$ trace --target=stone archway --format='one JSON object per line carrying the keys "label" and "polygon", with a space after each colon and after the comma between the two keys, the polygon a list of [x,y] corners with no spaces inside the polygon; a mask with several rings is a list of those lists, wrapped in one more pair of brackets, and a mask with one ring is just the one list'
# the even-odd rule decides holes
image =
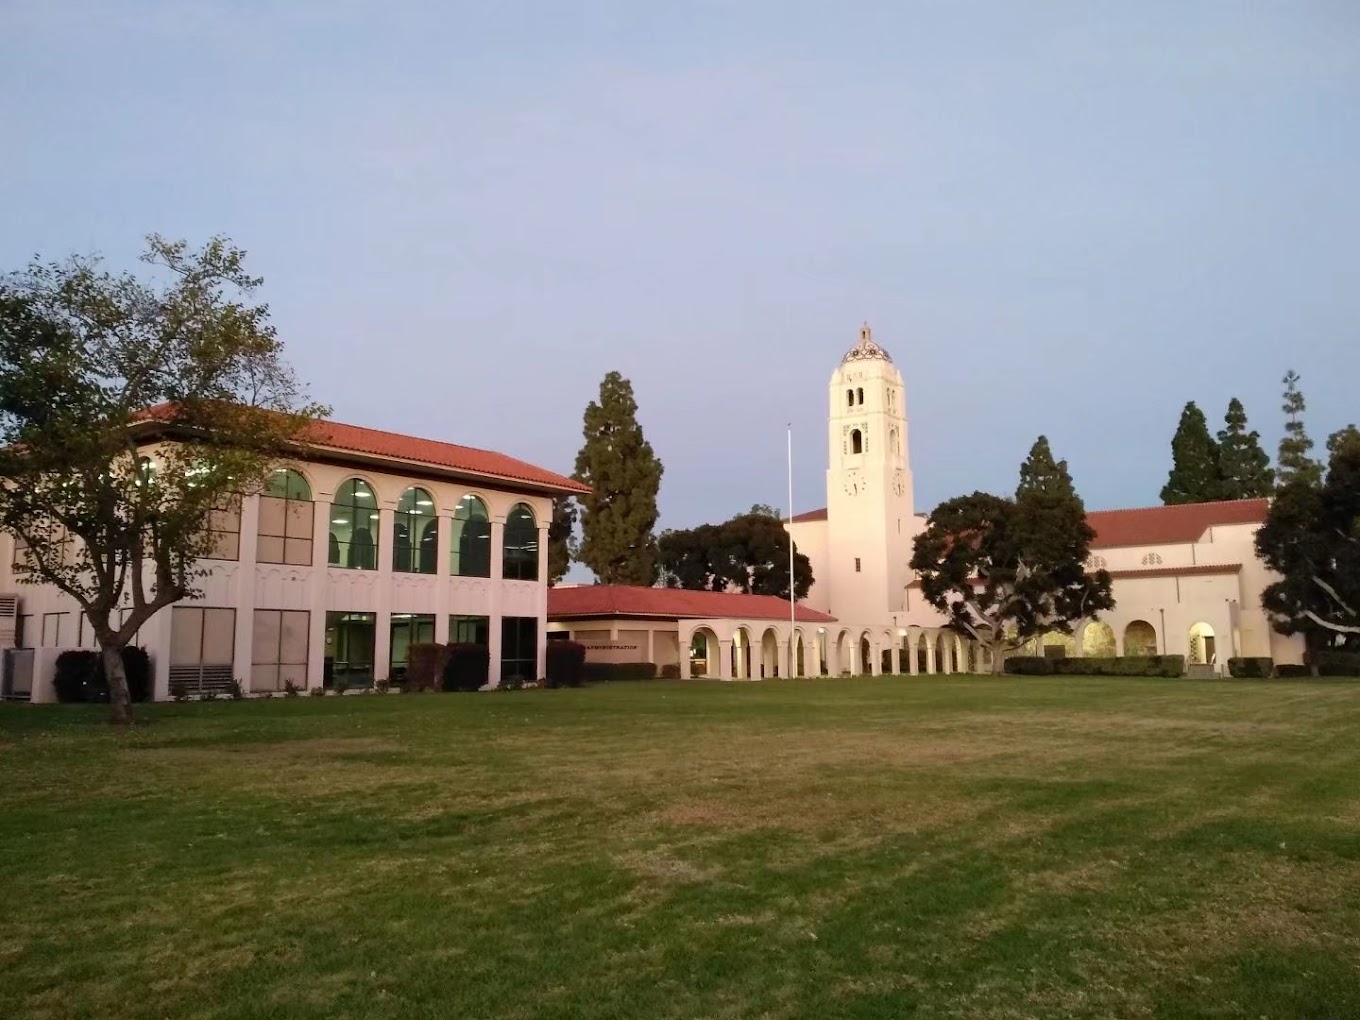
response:
{"label": "stone archway", "polygon": [[858,674],[863,675],[873,675],[874,653],[870,634],[866,631],[861,634],[856,646],[858,663]]}
{"label": "stone archway", "polygon": [[1115,633],[1112,627],[1103,621],[1096,620],[1088,622],[1082,630],[1080,646],[1082,657],[1113,657],[1117,654]]}
{"label": "stone archway", "polygon": [[761,640],[759,677],[764,678],[771,678],[779,676],[779,638],[775,629],[771,627],[765,630]]}
{"label": "stone archway", "polygon": [[836,668],[836,676],[854,675],[854,661],[851,637],[848,631],[842,630],[838,636],[836,650],[837,655]]}
{"label": "stone archway", "polygon": [[927,634],[921,633],[918,638],[916,645],[916,650],[918,673],[923,675],[935,673],[931,652],[931,644]]}
{"label": "stone archway", "polygon": [[1192,664],[1200,664],[1213,665],[1217,663],[1216,635],[1211,625],[1206,622],[1200,621],[1191,626],[1189,633],[1189,653],[1187,661]]}
{"label": "stone archway", "polygon": [[709,627],[698,627],[693,633],[690,640],[690,676],[697,678],[703,677],[716,678],[720,677],[719,658],[721,646],[716,633]]}
{"label": "stone archway", "polygon": [[1124,656],[1152,656],[1157,654],[1158,641],[1156,631],[1153,625],[1143,620],[1133,620],[1124,629],[1123,652]]}
{"label": "stone archway", "polygon": [[749,631],[744,627],[737,627],[733,634],[731,654],[732,658],[730,674],[733,680],[746,680],[751,679],[751,639]]}

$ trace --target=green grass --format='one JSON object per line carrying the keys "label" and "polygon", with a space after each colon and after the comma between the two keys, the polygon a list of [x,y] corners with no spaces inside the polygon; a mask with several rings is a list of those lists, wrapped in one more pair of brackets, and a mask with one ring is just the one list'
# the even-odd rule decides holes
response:
{"label": "green grass", "polygon": [[96,708],[0,706],[0,1017],[427,1018],[787,1018],[1349,1018],[1360,1016],[1360,684],[935,677],[747,684],[627,684],[576,691],[340,698],[150,706],[133,732],[111,731]]}

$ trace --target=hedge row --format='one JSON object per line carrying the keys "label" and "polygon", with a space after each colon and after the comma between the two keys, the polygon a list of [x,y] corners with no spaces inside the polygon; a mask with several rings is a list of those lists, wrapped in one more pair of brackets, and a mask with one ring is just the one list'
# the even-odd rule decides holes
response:
{"label": "hedge row", "polygon": [[1178,655],[1155,655],[1149,656],[1051,658],[1043,656],[1010,656],[1005,661],[1005,673],[1015,675],[1137,676],[1181,677],[1185,670],[1185,657]]}
{"label": "hedge row", "polygon": [[1229,674],[1234,677],[1251,678],[1267,678],[1271,677],[1292,678],[1312,676],[1312,665],[1317,666],[1317,675],[1325,677],[1360,677],[1360,653],[1350,651],[1328,650],[1308,656],[1306,664],[1277,664],[1269,657],[1234,658],[1228,660]]}
{"label": "hedge row", "polygon": [[583,677],[587,682],[646,680],[651,680],[657,678],[657,668],[654,663],[642,662],[609,663],[601,662],[585,662],[583,670]]}
{"label": "hedge row", "polygon": [[[108,702],[109,694],[101,653],[93,650],[80,649],[62,652],[57,658],[55,665],[54,688],[59,701],[65,703],[94,702]],[[150,657],[143,647],[126,646],[121,650],[131,701],[144,702],[150,700],[152,687]]]}
{"label": "hedge row", "polygon": [[552,688],[565,687],[579,687],[583,683],[586,654],[586,647],[579,642],[555,640],[548,642],[546,650],[546,675],[547,686]]}

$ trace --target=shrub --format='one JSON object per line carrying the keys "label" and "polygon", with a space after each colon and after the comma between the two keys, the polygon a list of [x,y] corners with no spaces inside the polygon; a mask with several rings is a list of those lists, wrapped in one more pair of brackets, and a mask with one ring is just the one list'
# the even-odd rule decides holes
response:
{"label": "shrub", "polygon": [[585,664],[586,647],[579,642],[554,640],[548,643],[546,650],[546,660],[547,686],[551,688],[570,687],[580,687],[583,681],[583,668]]}
{"label": "shrub", "polygon": [[680,664],[676,663],[662,665],[660,669],[660,678],[672,680],[679,679],[681,675]]}
{"label": "shrub", "polygon": [[1340,650],[1325,650],[1309,655],[1306,660],[1309,665],[1315,664],[1318,668],[1318,676],[1351,677],[1360,676],[1360,653]]}
{"label": "shrub", "polygon": [[1306,678],[1312,675],[1310,666],[1303,664],[1277,664],[1275,674],[1278,678]]}
{"label": "shrub", "polygon": [[285,698],[294,698],[299,696],[300,689],[291,679],[285,680],[284,693]]}
{"label": "shrub", "polygon": [[[85,649],[72,649],[59,654],[55,664],[54,689],[60,702],[108,702],[108,689],[101,652]],[[122,650],[122,658],[131,700],[135,702],[149,701],[151,693],[151,679],[150,658],[144,648],[126,645]]]}
{"label": "shrub", "polygon": [[446,646],[447,654],[442,674],[442,690],[447,691],[476,691],[489,681],[490,652],[487,646],[468,643],[452,643]]}
{"label": "shrub", "polygon": [[1270,657],[1232,657],[1227,660],[1229,675],[1235,678],[1271,678],[1274,674],[1274,660]]}
{"label": "shrub", "polygon": [[100,656],[98,652],[86,650],[67,650],[58,656],[55,664],[54,687],[58,701],[65,703],[75,703],[107,700],[107,686],[101,685],[102,675]]}
{"label": "shrub", "polygon": [[309,697],[326,697],[326,691],[324,687],[313,687],[308,690]]}
{"label": "shrub", "polygon": [[1044,656],[1011,656],[1006,659],[1004,665],[1006,673],[1014,675],[1048,675],[1055,672],[1055,666],[1060,660]]}
{"label": "shrub", "polygon": [[583,666],[583,679],[588,682],[646,680],[656,679],[658,669],[654,663],[646,662],[613,663],[595,662],[585,662]]}
{"label": "shrub", "polygon": [[1054,672],[1061,675],[1166,677],[1175,678],[1184,675],[1184,656],[1174,655],[1153,655],[1147,656],[1097,657],[1079,657],[1054,661]]}
{"label": "shrub", "polygon": [[406,673],[402,685],[405,691],[439,690],[442,684],[445,668],[449,655],[449,646],[435,643],[416,643],[408,649]]}

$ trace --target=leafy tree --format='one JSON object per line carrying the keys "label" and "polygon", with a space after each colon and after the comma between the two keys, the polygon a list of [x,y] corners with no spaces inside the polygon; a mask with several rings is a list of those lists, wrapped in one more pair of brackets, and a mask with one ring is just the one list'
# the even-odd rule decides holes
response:
{"label": "leafy tree", "polygon": [[[747,512],[718,525],[707,524],[691,529],[666,531],[659,540],[663,579],[668,587],[720,591],[734,590],[789,598],[789,535],[779,518],[758,512]],[[813,582],[810,560],[794,549],[795,598],[804,599]]]}
{"label": "leafy tree", "polygon": [[1353,424],[1349,424],[1344,428],[1329,435],[1326,446],[1330,456],[1334,456],[1340,450],[1343,445],[1360,440],[1360,430]]}
{"label": "leafy tree", "polygon": [[571,496],[560,496],[553,500],[552,518],[548,531],[548,582],[551,587],[560,582],[569,570],[573,555],[573,535],[578,513],[576,505]]}
{"label": "leafy tree", "polygon": [[1165,505],[1196,503],[1216,500],[1222,498],[1223,489],[1219,447],[1209,432],[1205,416],[1192,400],[1184,407],[1176,433],[1172,440],[1173,465],[1160,497]]}
{"label": "leafy tree", "polygon": [[1314,446],[1312,439],[1307,435],[1302,416],[1306,408],[1306,402],[1298,386],[1301,377],[1291,369],[1283,379],[1284,389],[1282,410],[1286,416],[1285,433],[1278,446],[1276,482],[1281,489],[1296,480],[1313,487],[1322,482],[1322,466],[1309,452]]}
{"label": "leafy tree", "polygon": [[779,520],[783,520],[783,515],[778,508],[768,504],[756,503],[750,509],[747,513],[753,515],[757,515],[770,517]]}
{"label": "leafy tree", "polygon": [[674,529],[663,532],[658,541],[662,581],[667,587],[694,590],[726,591],[736,575],[736,565],[723,540],[722,525],[705,524],[691,529]]}
{"label": "leafy tree", "polygon": [[283,456],[325,410],[304,400],[263,305],[247,302],[262,281],[245,273],[243,252],[218,237],[196,252],[152,234],[143,258],[159,278],[152,282],[102,271],[96,258],[32,264],[0,282],[0,528],[16,537],[21,581],[50,584],[76,600],[101,648],[113,722],[128,723],[133,717],[121,650],[145,623],[164,607],[194,595],[200,559],[215,543],[209,521],[239,505],[239,495],[260,489]]}
{"label": "leafy tree", "polygon": [[1274,472],[1270,467],[1269,455],[1261,448],[1259,432],[1247,430],[1247,418],[1243,405],[1235,396],[1230,402],[1225,417],[1226,428],[1218,432],[1219,458],[1222,480],[1220,498],[1232,500],[1269,497],[1274,492]]}
{"label": "leafy tree", "polygon": [[1306,474],[1296,475],[1279,490],[1256,537],[1256,548],[1263,561],[1282,578],[1266,587],[1261,600],[1276,629],[1284,634],[1302,633],[1311,653],[1324,646],[1360,636],[1360,432],[1344,428],[1328,442],[1333,447],[1325,480],[1320,486],[1308,483]]}
{"label": "leafy tree", "polygon": [[599,401],[588,404],[584,416],[584,444],[577,457],[575,478],[593,490],[580,498],[583,537],[577,552],[578,559],[594,572],[601,584],[652,585],[658,577],[656,540],[653,531],[658,517],[657,500],[663,469],[636,418],[637,407],[631,383],[616,372],[609,372],[601,382]]}
{"label": "leafy tree", "polygon": [[949,617],[952,627],[990,649],[994,674],[1001,672],[1004,656],[1036,636],[1052,631],[1071,633],[1074,622],[1113,608],[1112,581],[1105,569],[1088,576],[1085,567],[1093,534],[1064,462],[1054,461],[1046,439],[1040,436],[1021,470],[1021,479],[1014,500],[981,492],[945,501],[931,513],[924,531],[916,537],[910,565],[920,579],[925,600]]}

